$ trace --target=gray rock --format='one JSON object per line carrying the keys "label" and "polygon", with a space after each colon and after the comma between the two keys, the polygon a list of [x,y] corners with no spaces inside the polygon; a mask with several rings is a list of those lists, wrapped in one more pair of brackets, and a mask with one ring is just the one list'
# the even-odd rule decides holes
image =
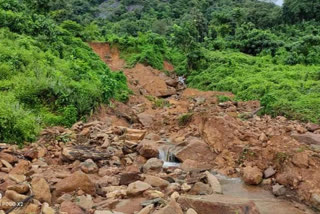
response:
{"label": "gray rock", "polygon": [[272,168],[271,166],[267,168],[264,172],[264,178],[269,178],[273,176],[276,172],[273,168],[273,166]]}
{"label": "gray rock", "polygon": [[278,184],[276,184],[272,186],[272,191],[275,196],[280,196],[285,194],[286,193],[286,189],[285,186]]}

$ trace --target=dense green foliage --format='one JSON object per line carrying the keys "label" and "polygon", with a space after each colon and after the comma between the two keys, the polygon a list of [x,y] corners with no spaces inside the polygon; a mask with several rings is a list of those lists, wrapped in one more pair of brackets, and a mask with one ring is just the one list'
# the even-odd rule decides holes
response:
{"label": "dense green foliage", "polygon": [[111,73],[84,42],[93,40],[106,41],[118,45],[129,66],[133,66],[137,63],[144,63],[163,70],[163,61],[167,60],[174,64],[177,74],[187,76],[188,85],[204,90],[225,90],[234,92],[238,100],[260,99],[264,107],[264,113],[275,115],[285,115],[291,118],[320,122],[320,0],[286,0],[281,8],[267,0],[172,0],[166,1],[156,0],[0,0],[0,140],[5,142],[33,140],[42,126],[56,124],[69,125],[89,113],[100,103],[106,103],[112,97],[126,101],[128,92],[125,82],[125,77],[120,73]]}
{"label": "dense green foliage", "polygon": [[47,125],[62,125],[69,126],[82,117],[90,113],[99,103],[107,103],[110,98],[114,97],[125,100],[128,92],[124,75],[120,73],[111,73],[109,69],[89,47],[69,29],[70,25],[78,25],[74,23],[68,25],[64,22],[59,26],[51,19],[33,12],[27,5],[14,0],[0,0],[0,11],[0,42],[0,141],[21,143],[34,140],[40,129]]}

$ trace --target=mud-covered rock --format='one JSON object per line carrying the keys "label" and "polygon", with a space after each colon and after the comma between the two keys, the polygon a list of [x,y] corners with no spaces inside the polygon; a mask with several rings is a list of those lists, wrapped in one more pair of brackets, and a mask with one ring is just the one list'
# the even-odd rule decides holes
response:
{"label": "mud-covered rock", "polygon": [[262,180],[262,174],[261,170],[257,167],[256,166],[254,167],[248,166],[243,169],[243,178],[246,184],[254,185],[258,185]]}

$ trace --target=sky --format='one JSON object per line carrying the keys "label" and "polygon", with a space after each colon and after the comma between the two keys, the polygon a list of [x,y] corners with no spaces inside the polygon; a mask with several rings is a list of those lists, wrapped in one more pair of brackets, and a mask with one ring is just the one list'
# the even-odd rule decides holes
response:
{"label": "sky", "polygon": [[281,6],[282,5],[284,0],[278,0],[275,2],[276,4]]}

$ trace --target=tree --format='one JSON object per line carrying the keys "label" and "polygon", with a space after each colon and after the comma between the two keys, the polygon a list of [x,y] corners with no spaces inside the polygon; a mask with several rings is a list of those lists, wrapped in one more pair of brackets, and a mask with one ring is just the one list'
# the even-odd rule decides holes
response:
{"label": "tree", "polygon": [[318,0],[285,0],[283,7],[283,16],[287,23],[294,23],[304,21],[313,20],[320,21],[320,1]]}

